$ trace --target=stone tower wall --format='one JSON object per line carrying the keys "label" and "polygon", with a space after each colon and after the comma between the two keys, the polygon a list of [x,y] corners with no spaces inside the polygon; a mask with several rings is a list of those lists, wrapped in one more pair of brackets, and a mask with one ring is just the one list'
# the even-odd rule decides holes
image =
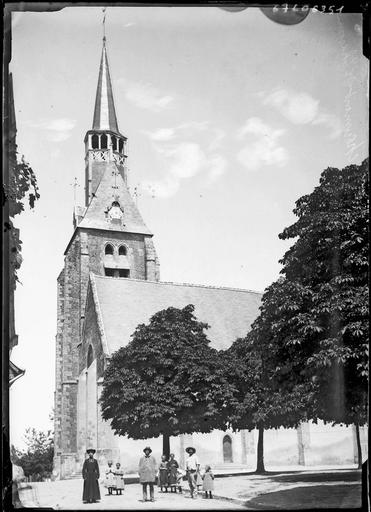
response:
{"label": "stone tower wall", "polygon": [[[86,319],[86,329],[90,329],[91,318],[84,319],[90,272],[104,276],[105,243],[113,244],[118,258],[118,247],[123,243],[127,249],[127,259],[130,265],[130,278],[159,280],[158,261],[151,237],[138,234],[95,229],[78,229],[66,253],[64,269],[58,280],[58,312],[56,346],[56,381],[55,404],[55,455],[54,466],[56,478],[66,478],[76,470],[76,463],[81,457],[82,445],[86,443],[82,418],[78,418],[78,393],[80,406],[80,417],[83,413],[81,388],[78,392],[78,382],[83,378],[81,372],[86,365],[86,353],[81,344],[83,327]],[[103,355],[96,352],[98,368],[98,378],[103,374]],[[92,330],[97,328],[91,323]]]}
{"label": "stone tower wall", "polygon": [[77,346],[80,340],[80,319],[81,315],[80,306],[80,245],[80,237],[78,233],[70,246],[65,258],[64,279],[64,308],[63,325],[62,348],[62,407],[61,430],[61,448],[63,453],[74,453],[76,450],[76,400],[78,369],[78,350]]}
{"label": "stone tower wall", "polygon": [[120,244],[124,244],[128,250],[127,258],[130,263],[130,278],[137,279],[147,279],[146,256],[146,245],[145,241],[147,237],[143,235],[130,233],[99,230],[91,230],[88,234],[89,267],[92,272],[99,275],[104,275],[104,252],[106,243],[110,243],[115,249],[114,259],[117,261],[117,252]]}

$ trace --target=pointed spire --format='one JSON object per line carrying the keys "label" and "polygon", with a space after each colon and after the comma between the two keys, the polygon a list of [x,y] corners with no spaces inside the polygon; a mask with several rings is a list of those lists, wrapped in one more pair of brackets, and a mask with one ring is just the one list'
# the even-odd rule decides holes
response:
{"label": "pointed spire", "polygon": [[102,57],[101,58],[98,82],[95,105],[92,130],[108,130],[117,133],[119,133],[113,97],[111,80],[108,63],[106,45],[106,38],[104,34],[103,39]]}

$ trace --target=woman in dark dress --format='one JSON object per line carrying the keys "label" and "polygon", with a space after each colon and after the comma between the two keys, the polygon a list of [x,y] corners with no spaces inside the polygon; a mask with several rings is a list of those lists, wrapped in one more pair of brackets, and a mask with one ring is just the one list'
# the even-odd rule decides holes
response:
{"label": "woman in dark dress", "polygon": [[84,480],[83,495],[83,502],[93,503],[100,499],[100,492],[99,487],[98,480],[100,476],[98,462],[93,456],[96,450],[93,449],[88,449],[87,452],[89,457],[85,460],[83,465],[82,474]]}
{"label": "woman in dark dress", "polygon": [[169,484],[171,488],[171,492],[176,492],[176,488],[178,479],[178,471],[179,465],[175,458],[174,454],[170,454],[170,456],[169,460],[167,464],[168,470],[168,474]]}
{"label": "woman in dark dress", "polygon": [[161,462],[159,466],[159,478],[158,485],[161,489],[161,492],[165,492],[163,490],[164,488],[167,493],[168,481],[168,467],[166,457],[164,454],[161,458]]}

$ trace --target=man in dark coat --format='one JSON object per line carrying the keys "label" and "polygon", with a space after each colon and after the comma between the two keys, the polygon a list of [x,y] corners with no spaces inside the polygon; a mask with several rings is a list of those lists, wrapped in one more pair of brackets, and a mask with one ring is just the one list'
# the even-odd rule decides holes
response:
{"label": "man in dark coat", "polygon": [[83,502],[88,503],[93,503],[100,499],[100,492],[99,487],[98,480],[100,476],[99,468],[97,460],[93,456],[96,450],[92,449],[87,449],[88,458],[84,462],[82,471],[82,475],[84,480],[83,495]]}

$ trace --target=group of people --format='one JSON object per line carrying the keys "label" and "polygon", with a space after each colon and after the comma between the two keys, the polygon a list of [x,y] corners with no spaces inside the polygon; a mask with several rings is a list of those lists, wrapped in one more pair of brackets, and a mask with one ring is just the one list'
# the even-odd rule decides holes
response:
{"label": "group of people", "polygon": [[105,480],[104,484],[108,491],[109,495],[113,494],[113,491],[115,491],[116,495],[121,494],[125,487],[124,480],[124,473],[121,467],[120,463],[116,463],[116,468],[113,468],[113,464],[112,461],[108,461],[108,467],[105,472]]}
{"label": "group of people", "polygon": [[[180,470],[179,465],[175,458],[174,454],[170,454],[169,461],[164,454],[158,468],[155,458],[151,455],[152,449],[148,446],[143,449],[144,455],[140,458],[138,471],[139,475],[139,480],[142,485],[143,497],[143,501],[154,501],[154,487],[157,481],[159,487],[162,492],[167,492],[169,487],[171,492],[182,491],[182,480],[187,480],[189,485],[191,498],[196,498],[202,487],[205,498],[213,498],[214,482],[214,476],[209,465],[205,465],[205,472],[201,475],[200,464],[194,447],[189,447],[185,450],[188,455],[185,465],[185,474]],[[95,449],[87,449],[88,458],[84,462],[82,473],[84,479],[83,498],[83,502],[88,503],[96,502],[100,500],[99,479],[100,475],[98,463],[94,457]],[[114,492],[121,495],[125,487],[124,478],[124,473],[119,462],[114,469],[112,461],[108,461],[108,466],[105,472],[105,479],[104,484],[108,491],[109,496]]]}

